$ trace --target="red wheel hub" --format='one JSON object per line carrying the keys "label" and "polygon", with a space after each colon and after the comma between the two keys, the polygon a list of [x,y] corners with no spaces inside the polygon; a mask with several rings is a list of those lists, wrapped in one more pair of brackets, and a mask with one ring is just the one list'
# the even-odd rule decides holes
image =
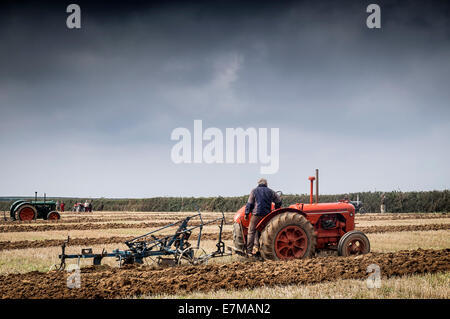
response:
{"label": "red wheel hub", "polygon": [[298,258],[302,258],[306,252],[308,241],[306,234],[302,228],[293,224],[282,229],[277,235],[275,241],[275,250],[277,257],[284,260]]}
{"label": "red wheel hub", "polygon": [[349,241],[346,247],[347,253],[349,255],[356,255],[363,254],[363,253],[365,249],[365,245],[363,241],[359,239],[354,239],[350,241]]}
{"label": "red wheel hub", "polygon": [[54,212],[53,212],[49,214],[48,219],[49,220],[58,220],[59,218],[58,219],[58,214]]}
{"label": "red wheel hub", "polygon": [[19,219],[23,221],[33,220],[35,216],[34,216],[35,214],[32,208],[26,207],[19,212]]}

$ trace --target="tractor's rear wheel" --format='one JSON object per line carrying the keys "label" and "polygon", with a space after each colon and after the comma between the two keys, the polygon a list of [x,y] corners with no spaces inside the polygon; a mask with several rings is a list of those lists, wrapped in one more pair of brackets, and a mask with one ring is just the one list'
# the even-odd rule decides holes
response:
{"label": "tractor's rear wheel", "polygon": [[279,260],[285,260],[305,258],[309,257],[315,252],[316,242],[316,237],[313,226],[303,215],[293,212],[287,212],[276,216],[271,219],[262,232],[260,241],[261,245],[261,254],[264,259]]}
{"label": "tractor's rear wheel", "polygon": [[24,206],[19,207],[16,212],[16,220],[25,221],[29,221],[33,220],[37,218],[37,211],[35,207],[31,205],[22,205]]}
{"label": "tractor's rear wheel", "polygon": [[370,243],[368,238],[363,232],[359,231],[350,231],[343,235],[339,241],[338,246],[338,254],[341,256],[346,256],[366,254],[370,252]]}
{"label": "tractor's rear wheel", "polygon": [[60,215],[59,212],[55,211],[50,211],[52,212],[49,212],[47,216],[47,220],[58,220],[60,219]]}
{"label": "tractor's rear wheel", "polygon": [[234,247],[239,250],[244,252],[246,248],[245,245],[244,237],[241,229],[241,225],[240,224],[235,222],[233,225],[233,237]]}

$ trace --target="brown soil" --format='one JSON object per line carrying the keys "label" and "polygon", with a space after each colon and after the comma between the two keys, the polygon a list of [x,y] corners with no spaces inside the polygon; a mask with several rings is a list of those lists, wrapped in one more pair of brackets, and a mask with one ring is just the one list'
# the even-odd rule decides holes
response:
{"label": "brown soil", "polygon": [[[18,225],[0,226],[0,232],[32,232],[47,231],[70,230],[90,230],[117,229],[140,228],[162,227],[167,225],[167,222],[151,222],[147,223],[132,224],[122,223],[88,224],[90,223],[72,225],[54,224],[36,225],[34,226],[22,224]],[[450,224],[427,224],[425,225],[408,225],[386,226],[374,226],[358,228],[360,230],[368,233],[381,232],[409,231],[416,230],[435,230],[450,229]],[[199,225],[199,222],[193,222],[188,225],[193,226]]]}
{"label": "brown soil", "polygon": [[442,230],[446,230],[450,229],[450,224],[427,224],[423,225],[403,225],[383,226],[357,227],[357,229],[365,233],[375,233],[392,232],[415,231],[421,231]]}
{"label": "brown soil", "polygon": [[[110,222],[110,224],[114,224],[120,221],[137,221],[150,222],[145,224],[157,225],[155,226],[168,224],[162,221],[175,221],[179,219],[183,219],[184,215],[177,215],[177,213],[166,213],[160,214],[150,214],[143,216],[127,216],[118,214],[117,216],[112,216],[106,215],[103,217],[90,217],[89,215],[73,216],[64,216],[63,214],[61,219],[57,221],[38,220],[30,221],[24,221],[0,220],[0,225],[9,226],[30,226],[37,225],[41,226],[50,225],[53,227],[56,225],[61,226],[65,226],[67,225],[57,225],[61,223],[68,224],[78,224],[84,226],[76,226],[79,227],[89,227],[83,224],[90,223]],[[410,214],[401,213],[397,214],[383,215],[378,216],[356,215],[356,222],[361,221],[401,220],[408,219],[435,219],[450,218],[450,214]],[[233,223],[233,218],[229,215],[226,219],[226,223]],[[0,231],[9,232],[5,228],[0,226]],[[162,222],[155,222],[155,220],[160,221]],[[97,229],[105,229],[103,228],[94,228]],[[32,230],[23,230],[26,231],[34,231]],[[45,226],[43,230],[47,230]],[[66,227],[73,227],[68,225]]]}
{"label": "brown soil", "polygon": [[262,262],[237,262],[226,264],[214,264],[198,266],[188,266],[172,267],[161,269],[153,269],[146,267],[129,266],[125,268],[112,268],[105,266],[83,268],[81,275],[81,288],[70,289],[66,287],[68,273],[52,271],[48,273],[32,272],[24,274],[12,274],[0,276],[0,297],[5,298],[120,298],[142,295],[169,294],[197,291],[212,291],[220,289],[232,289],[253,288],[261,286],[266,286],[300,284],[310,284],[341,279],[365,279],[368,275],[366,271],[368,265],[373,264],[380,266],[382,278],[420,273],[446,272],[450,270],[450,249],[438,250],[420,250],[402,251],[394,253],[375,253],[354,257],[326,257],[285,262],[266,261]]}
{"label": "brown soil", "polygon": [[[357,229],[366,233],[400,232],[405,231],[420,231],[443,230],[450,229],[450,224],[429,224],[427,225],[408,225],[386,226],[376,226],[357,228]],[[0,250],[36,248],[60,246],[65,240],[48,239],[50,240],[30,241],[26,240],[22,241],[0,241]],[[114,237],[88,238],[70,238],[70,246],[86,246],[117,243],[121,243],[134,237],[112,236]],[[202,233],[202,240],[218,240],[218,233]],[[227,231],[222,233],[222,240],[232,240],[232,232]]]}
{"label": "brown soil", "polygon": [[446,213],[435,214],[435,213],[412,214],[400,213],[396,213],[398,214],[381,215],[379,216],[373,215],[367,216],[369,215],[356,215],[356,220],[367,221],[392,220],[416,219],[435,219],[450,218],[450,214]]}
{"label": "brown soil", "polygon": [[[141,221],[164,220],[170,220],[172,221],[184,218],[186,215],[170,212],[166,213],[151,213],[144,215],[129,215],[117,213],[116,215],[106,214],[103,216],[90,217],[89,213],[82,213],[74,215],[70,212],[70,216],[62,214],[61,220],[57,221],[38,220],[30,221],[24,221],[0,220],[0,225],[23,225],[63,223],[83,223],[106,222],[129,221]],[[405,219],[433,219],[450,218],[450,214],[446,213],[439,214],[429,213],[416,213],[412,214],[404,213],[397,213],[399,214],[361,215],[356,215],[356,221],[402,220]],[[234,213],[225,213],[226,217],[227,223],[232,223]],[[220,218],[220,213],[216,215]]]}
{"label": "brown soil", "polygon": [[[65,240],[49,239],[50,240],[30,241],[26,240],[22,241],[4,241],[0,242],[0,250],[22,249],[33,248],[41,248],[48,247],[61,246]],[[106,244],[121,243],[134,237],[128,237],[112,236],[114,237],[92,238],[71,238],[68,247],[73,246],[85,246],[101,244]]]}
{"label": "brown soil", "polygon": [[20,225],[51,224],[49,225],[62,223],[66,224],[79,223],[84,223],[107,222],[130,221],[150,221],[155,218],[138,217],[134,218],[94,218],[88,217],[82,218],[64,218],[64,216],[59,220],[53,220],[55,221],[47,220],[20,221],[4,220],[0,221],[0,225]]}
{"label": "brown soil", "polygon": [[[65,240],[49,239],[50,240],[31,241],[27,240],[21,241],[0,241],[0,250],[22,249],[33,248],[41,248],[48,247],[61,246]],[[111,236],[113,237],[89,238],[71,238],[68,247],[73,246],[88,246],[105,244],[122,243],[133,238],[134,237],[128,236]],[[218,240],[218,233],[202,233],[202,240]],[[232,232],[226,232],[222,234],[222,240],[228,240],[232,239]],[[193,234],[193,238],[196,238],[195,234]]]}
{"label": "brown soil", "polygon": [[[154,222],[155,220],[160,221],[166,221],[165,224],[176,221],[183,218],[183,217],[174,216],[170,217],[167,216],[163,217],[156,216],[138,217],[130,217],[108,218],[94,218],[90,217],[68,218],[64,218],[64,216],[59,220],[54,221],[48,220],[19,221],[5,220],[1,220],[0,225],[11,226],[18,225],[22,225],[26,226],[29,225],[39,225],[46,224],[53,225],[62,223],[67,224],[97,223],[104,222],[117,222],[121,221],[128,222],[141,221]],[[227,223],[231,223],[234,221],[230,218],[225,220]],[[208,219],[204,220],[208,222]]]}
{"label": "brown soil", "polygon": [[[140,228],[163,227],[169,224],[166,222],[148,222],[146,223],[138,223],[134,224],[124,223],[116,223],[94,224],[87,223],[83,224],[67,224],[49,223],[41,225],[39,224],[35,225],[25,224],[13,224],[6,226],[0,226],[0,232],[33,232],[46,231],[69,230],[92,230],[115,229]],[[189,224],[190,226],[194,226],[199,225],[198,221]]]}

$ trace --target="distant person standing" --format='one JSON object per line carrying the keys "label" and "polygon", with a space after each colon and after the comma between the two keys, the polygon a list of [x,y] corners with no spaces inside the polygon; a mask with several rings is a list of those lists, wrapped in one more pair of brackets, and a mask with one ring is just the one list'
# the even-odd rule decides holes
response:
{"label": "distant person standing", "polygon": [[65,203],[63,202],[61,202],[60,207],[60,211],[63,212],[64,212],[65,207]]}
{"label": "distant person standing", "polygon": [[56,209],[57,211],[60,210],[60,205],[59,201],[56,201]]}
{"label": "distant person standing", "polygon": [[381,198],[380,212],[383,214],[386,213],[385,198],[385,193],[382,193]]}
{"label": "distant person standing", "polygon": [[89,209],[89,212],[92,212],[93,205],[92,202],[93,201],[89,202],[89,207],[88,205]]}
{"label": "distant person standing", "polygon": [[86,199],[85,205],[84,203],[85,212],[88,212],[89,210],[89,203]]}

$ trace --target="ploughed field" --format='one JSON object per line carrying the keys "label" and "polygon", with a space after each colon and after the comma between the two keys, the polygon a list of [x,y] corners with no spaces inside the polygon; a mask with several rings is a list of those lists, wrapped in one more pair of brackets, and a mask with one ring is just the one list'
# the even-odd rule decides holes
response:
{"label": "ploughed field", "polygon": [[[91,260],[81,260],[80,288],[67,288],[67,282],[70,272],[50,270],[51,266],[59,263],[60,246],[67,237],[71,238],[65,253],[80,253],[81,248],[90,248],[99,253],[105,248],[110,251],[116,248],[126,249],[125,241],[183,218],[194,213],[152,212],[106,212],[78,213],[66,212],[59,221],[0,222],[0,297],[5,298],[114,298],[155,297],[236,298],[249,297],[264,298],[303,297],[326,298],[342,297],[399,298],[421,297],[430,298],[448,298],[450,291],[450,219],[448,214],[428,214],[420,213],[398,214],[376,214],[356,215],[356,228],[365,232],[371,243],[371,253],[363,256],[341,258],[334,252],[320,252],[313,258],[285,262],[263,261],[250,261],[236,255],[212,259],[205,265],[195,266],[156,266],[148,260],[143,266],[133,265],[118,268],[114,258],[105,258],[100,266],[90,266]],[[204,226],[201,245],[207,253],[214,251],[219,232],[218,223]],[[367,267],[372,264],[379,265],[381,273],[381,288],[368,289],[365,282],[368,277]],[[227,213],[222,237],[227,246],[232,246],[232,223],[234,213]],[[221,213],[203,212],[202,217],[207,221],[221,217]],[[162,234],[171,234],[176,229],[168,228]],[[195,247],[196,232],[192,232],[192,242]],[[77,263],[74,258],[66,263]],[[198,224],[197,218],[190,225]]]}

